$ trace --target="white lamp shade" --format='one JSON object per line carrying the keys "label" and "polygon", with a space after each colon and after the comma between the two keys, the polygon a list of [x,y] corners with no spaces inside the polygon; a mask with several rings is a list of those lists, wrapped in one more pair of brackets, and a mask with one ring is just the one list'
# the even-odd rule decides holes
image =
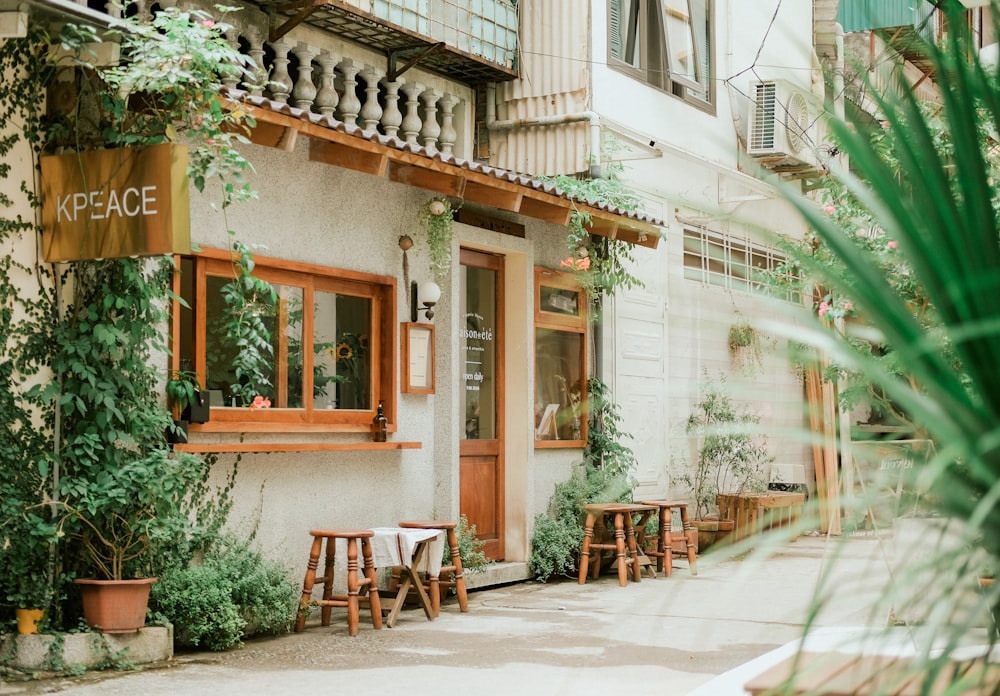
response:
{"label": "white lamp shade", "polygon": [[427,281],[419,286],[418,295],[418,301],[420,305],[429,306],[437,303],[441,295],[441,291],[438,285],[432,281]]}

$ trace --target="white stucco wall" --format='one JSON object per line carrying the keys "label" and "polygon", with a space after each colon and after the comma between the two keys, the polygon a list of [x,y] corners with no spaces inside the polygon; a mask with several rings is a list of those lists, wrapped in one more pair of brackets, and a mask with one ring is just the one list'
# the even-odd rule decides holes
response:
{"label": "white stucco wall", "polygon": [[738,136],[746,126],[746,96],[752,80],[783,78],[810,92],[818,78],[811,49],[812,3],[715,1],[715,108],[706,112],[607,66],[607,13],[604,3],[592,2],[593,106],[610,132],[635,136],[647,147],[635,147],[623,157],[624,176],[644,199],[647,211],[667,221],[666,237],[654,253],[637,253],[636,272],[647,288],[620,294],[603,328],[604,368],[622,409],[639,461],[639,496],[683,496],[687,492],[671,485],[671,476],[693,455],[684,428],[707,378],[715,380],[723,374],[738,400],[759,415],[768,433],[770,450],[779,463],[803,465],[811,478],[811,461],[800,437],[803,424],[802,387],[787,361],[784,341],[771,342],[761,370],[749,377],[731,364],[727,342],[728,329],[741,316],[751,321],[776,314],[775,304],[762,298],[686,279],[683,267],[683,222],[694,222],[710,230],[767,243],[767,233],[759,234],[754,228],[797,237],[805,227],[767,182],[741,171]]}
{"label": "white stucco wall", "polygon": [[[241,457],[234,495],[233,523],[247,531],[255,529],[261,548],[301,574],[307,555],[310,529],[329,527],[362,527],[392,525],[405,518],[458,518],[458,445],[463,419],[459,417],[462,359],[457,337],[460,322],[457,271],[453,271],[442,283],[442,301],[435,307],[436,343],[436,394],[428,395],[398,394],[399,428],[392,440],[422,442],[420,450],[248,454]],[[417,210],[433,193],[376,177],[308,161],[308,140],[300,138],[294,154],[251,145],[245,150],[257,173],[252,185],[260,192],[256,201],[232,205],[225,217],[211,206],[212,196],[192,195],[192,240],[203,247],[226,247],[230,228],[243,243],[265,245],[257,252],[268,256],[402,278],[402,256],[397,237],[408,233],[417,243],[409,253],[411,279],[421,281],[430,278],[423,234],[417,223]],[[506,559],[523,562],[529,556],[532,519],[544,509],[555,483],[569,478],[571,467],[581,459],[579,450],[533,450],[533,267],[538,264],[554,267],[565,257],[564,228],[531,219],[507,216],[527,227],[524,240],[456,222],[452,262],[457,270],[460,245],[504,255],[506,287]],[[409,321],[407,299],[401,279],[398,288],[398,321]],[[194,436],[200,441],[232,441],[236,435],[207,433]],[[235,455],[220,455],[217,480],[229,471]],[[364,433],[323,435],[337,441],[363,441]],[[295,439],[288,435],[246,436],[268,441]]]}

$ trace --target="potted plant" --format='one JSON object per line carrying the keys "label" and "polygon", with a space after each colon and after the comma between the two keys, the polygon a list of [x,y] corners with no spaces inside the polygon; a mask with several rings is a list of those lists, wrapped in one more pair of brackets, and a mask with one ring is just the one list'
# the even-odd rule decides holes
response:
{"label": "potted plant", "polygon": [[57,527],[38,507],[27,504],[23,499],[6,498],[1,508],[5,516],[4,523],[0,527],[0,561],[4,569],[0,572],[0,584],[3,598],[15,609],[19,634],[35,634],[53,598],[53,545],[57,539]]}
{"label": "potted plant", "polygon": [[768,453],[766,439],[758,432],[754,432],[760,420],[757,416],[738,409],[720,384],[707,381],[704,392],[688,419],[686,431],[695,449],[694,466],[674,477],[674,481],[686,486],[691,494],[694,513],[692,523],[699,531],[699,549],[703,550],[731,531],[735,521],[731,519],[719,519],[717,506],[719,494],[740,495],[748,493],[759,493],[766,490],[766,475],[773,458]]}
{"label": "potted plant", "polygon": [[[154,552],[158,540],[179,538],[190,523],[185,514],[185,497],[203,475],[205,463],[196,455],[172,452],[165,437],[173,418],[160,397],[162,374],[151,359],[153,348],[165,344],[166,303],[171,275],[170,260],[129,258],[74,263],[69,270],[74,292],[64,318],[51,329],[55,349],[51,365],[58,379],[45,386],[42,395],[55,400],[61,411],[58,449],[48,467],[60,469],[57,492],[63,564],[81,588],[85,618],[91,626],[108,632],[139,630],[144,622],[149,586],[158,569]],[[106,590],[117,592],[123,589],[140,599],[140,608],[107,615],[88,616]],[[113,606],[121,608],[125,603],[118,599]]]}
{"label": "potted plant", "polygon": [[182,360],[181,369],[175,371],[166,386],[168,398],[172,406],[177,409],[178,420],[197,423],[209,422],[210,414],[208,395],[204,390],[197,373],[186,368],[186,361]]}

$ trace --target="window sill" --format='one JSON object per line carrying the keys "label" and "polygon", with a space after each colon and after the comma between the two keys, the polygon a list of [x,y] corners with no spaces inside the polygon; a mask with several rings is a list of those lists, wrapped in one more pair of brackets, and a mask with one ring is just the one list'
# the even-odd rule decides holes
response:
{"label": "window sill", "polygon": [[537,449],[561,448],[568,449],[572,448],[581,449],[586,446],[586,440],[536,440],[533,446]]}
{"label": "window sill", "polygon": [[392,441],[386,442],[315,442],[253,443],[242,442],[220,443],[186,443],[174,445],[174,449],[178,451],[196,453],[261,453],[284,452],[335,451],[360,451],[418,449],[422,448],[422,442]]}

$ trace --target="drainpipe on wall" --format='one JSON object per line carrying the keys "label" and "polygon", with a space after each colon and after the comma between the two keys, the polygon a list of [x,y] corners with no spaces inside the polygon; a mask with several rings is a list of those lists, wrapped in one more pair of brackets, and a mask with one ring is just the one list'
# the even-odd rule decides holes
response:
{"label": "drainpipe on wall", "polygon": [[531,118],[506,120],[497,120],[495,99],[496,83],[488,83],[486,101],[486,126],[489,132],[503,132],[530,127],[538,127],[558,125],[588,121],[590,125],[590,150],[592,158],[589,169],[589,176],[595,179],[601,177],[600,154],[601,150],[600,127],[600,115],[591,110],[552,116],[543,116]]}

